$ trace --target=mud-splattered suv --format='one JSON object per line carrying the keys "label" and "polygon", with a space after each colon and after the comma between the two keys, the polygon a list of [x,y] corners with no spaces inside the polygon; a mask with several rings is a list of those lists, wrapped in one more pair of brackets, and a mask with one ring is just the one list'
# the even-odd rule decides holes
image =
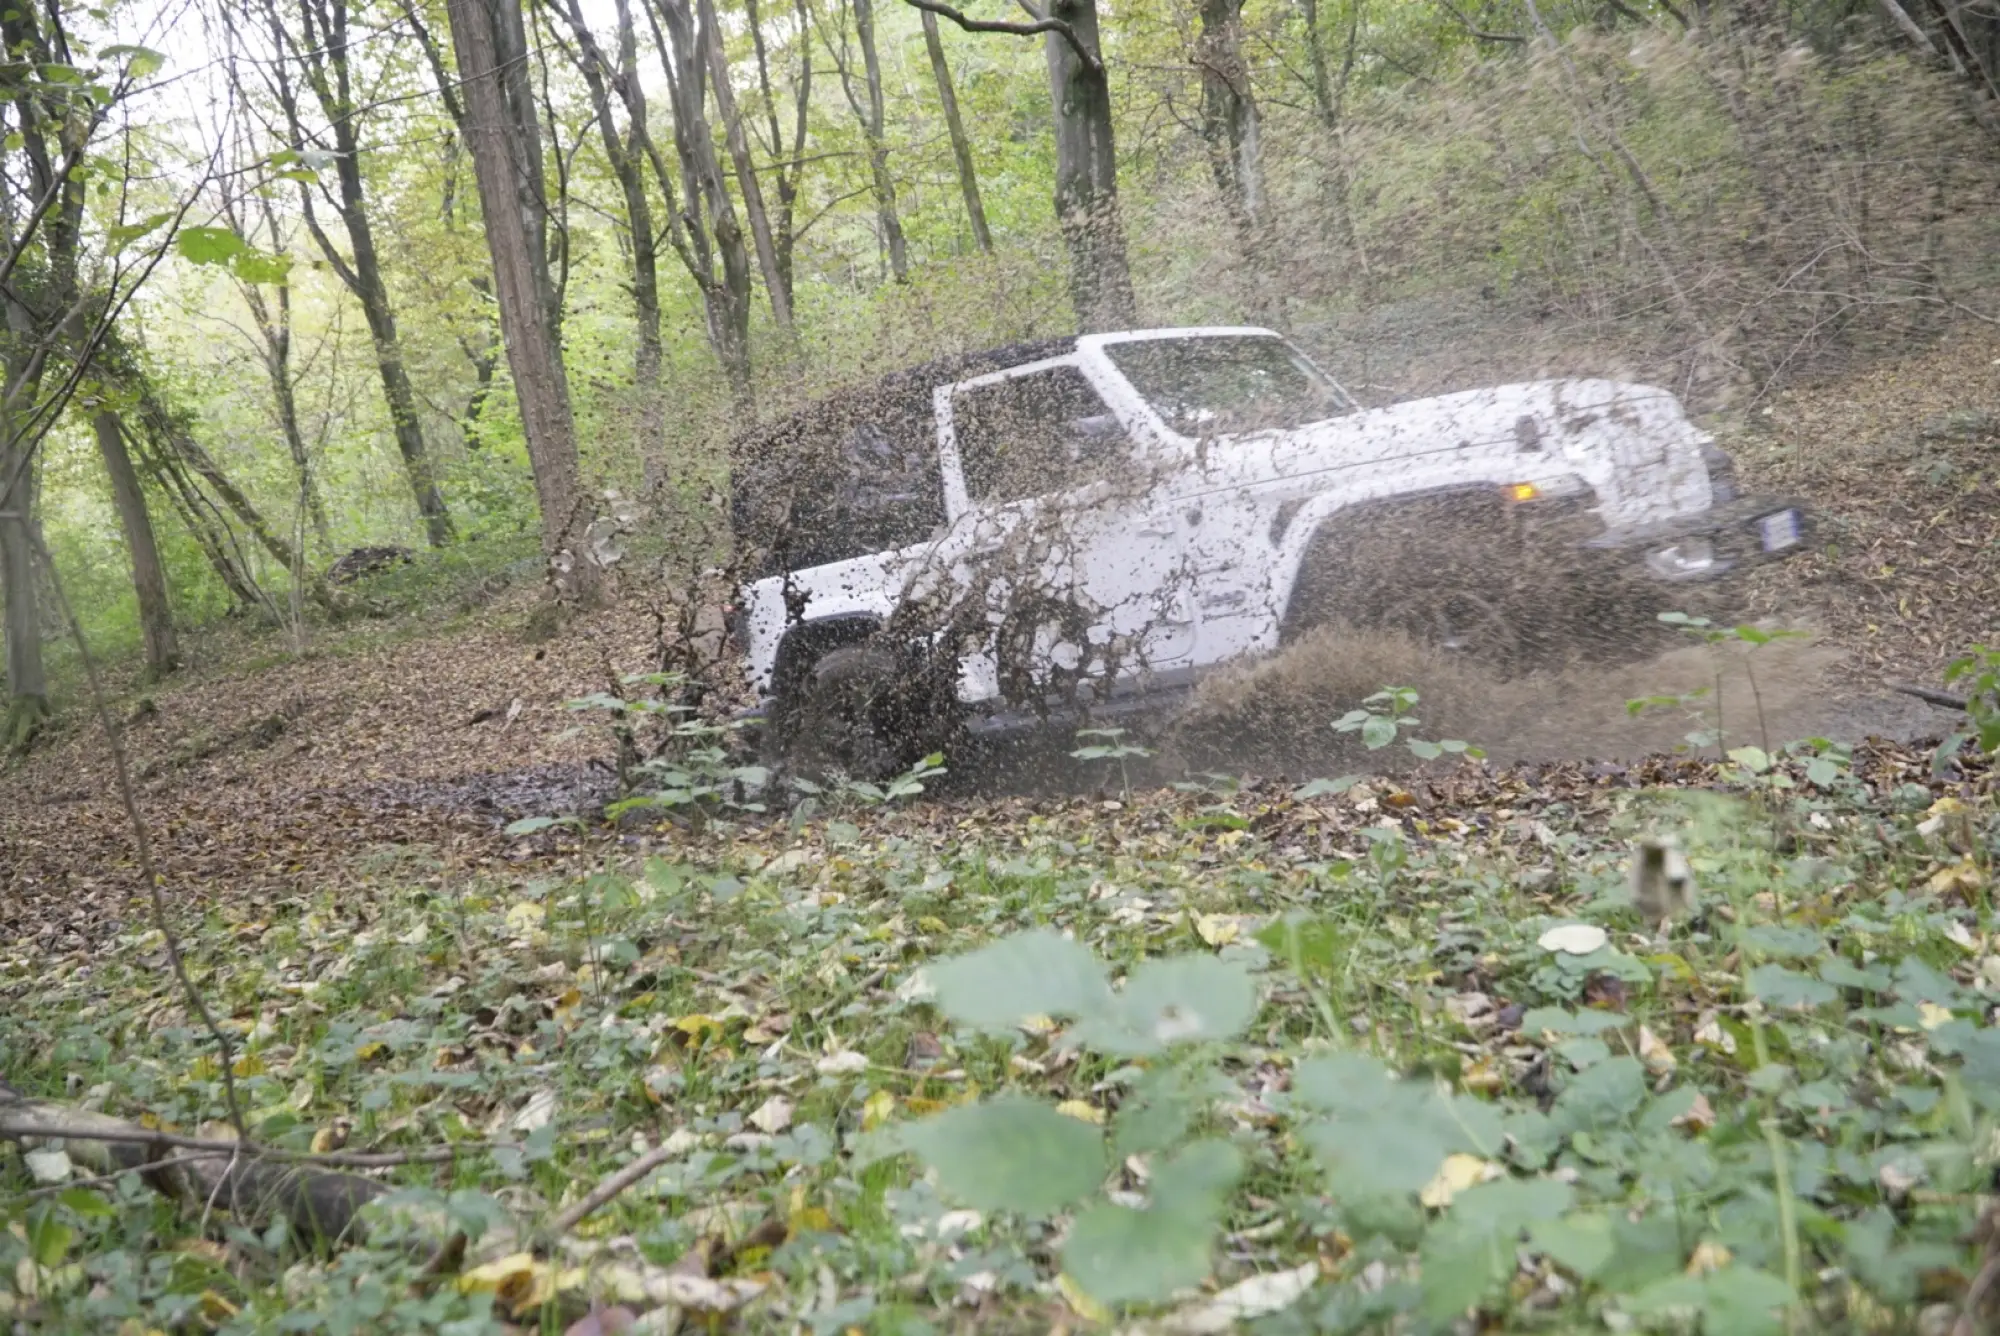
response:
{"label": "mud-splattered suv", "polygon": [[1589,378],[1516,384],[1364,410],[1292,343],[1265,328],[1181,328],[1088,335],[948,359],[834,397],[738,443],[732,513],[748,572],[735,618],[772,752],[867,776],[901,766],[966,729],[982,732],[1168,704],[1208,671],[1279,648],[1305,629],[1331,621],[1404,630],[1439,648],[1518,666],[1604,615],[1685,605],[1684,589],[1802,549],[1809,518],[1795,503],[1737,496],[1730,460],[1663,389]]}

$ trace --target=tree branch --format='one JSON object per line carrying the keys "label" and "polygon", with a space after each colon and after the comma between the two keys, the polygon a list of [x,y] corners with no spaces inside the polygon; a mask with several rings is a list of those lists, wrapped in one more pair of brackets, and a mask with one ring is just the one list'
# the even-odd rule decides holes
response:
{"label": "tree branch", "polygon": [[1095,75],[1103,75],[1103,63],[1082,41],[1069,23],[1058,18],[1046,17],[1030,22],[974,19],[939,0],[906,0],[912,7],[948,18],[966,32],[993,32],[1029,36],[1050,32],[1058,33],[1066,40],[1086,67]]}
{"label": "tree branch", "polygon": [[1480,29],[1469,16],[1464,13],[1448,0],[1439,0],[1442,5],[1460,24],[1468,34],[1478,40],[1496,43],[1519,44],[1526,42],[1526,38],[1520,35],[1490,32]]}

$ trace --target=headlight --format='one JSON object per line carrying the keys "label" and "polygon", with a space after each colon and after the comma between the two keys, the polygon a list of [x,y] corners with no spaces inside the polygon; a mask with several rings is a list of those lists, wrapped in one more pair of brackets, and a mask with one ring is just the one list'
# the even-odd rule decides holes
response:
{"label": "headlight", "polygon": [[1669,546],[1653,550],[1645,558],[1647,567],[1654,575],[1664,579],[1685,579],[1705,574],[1716,566],[1716,555],[1713,542],[1707,538],[1691,537]]}

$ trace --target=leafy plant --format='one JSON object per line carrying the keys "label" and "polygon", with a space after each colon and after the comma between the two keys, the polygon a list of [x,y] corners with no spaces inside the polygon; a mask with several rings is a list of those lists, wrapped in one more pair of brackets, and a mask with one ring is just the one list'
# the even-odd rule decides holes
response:
{"label": "leafy plant", "polygon": [[1128,761],[1135,758],[1142,759],[1155,755],[1154,750],[1127,739],[1127,731],[1121,727],[1079,729],[1075,736],[1080,742],[1084,739],[1102,739],[1079,746],[1068,754],[1079,761],[1113,761],[1117,763],[1124,799],[1130,801],[1131,791]]}
{"label": "leafy plant", "polygon": [[1420,700],[1419,692],[1409,687],[1391,686],[1370,695],[1359,708],[1350,711],[1332,725],[1335,731],[1341,733],[1358,733],[1365,747],[1374,752],[1393,744],[1400,736],[1411,753],[1420,759],[1433,760],[1447,754],[1484,758],[1485,751],[1459,740],[1430,741],[1407,735],[1422,722],[1411,713]]}
{"label": "leafy plant", "polygon": [[[1105,1131],[1097,1129],[1090,1108],[1059,1107],[1012,1093],[953,1109],[904,1129],[902,1143],[932,1167],[945,1191],[975,1207],[1042,1217],[1083,1203],[1062,1249],[1064,1269],[1091,1297],[1108,1304],[1156,1301],[1201,1280],[1209,1271],[1211,1247],[1231,1190],[1244,1170],[1242,1154],[1227,1140],[1196,1134],[1206,1108],[1226,1086],[1215,1064],[1215,1046],[1239,1035],[1256,1014],[1257,989],[1242,964],[1205,954],[1144,960],[1116,990],[1104,965],[1087,948],[1048,930],[1029,930],[930,968],[939,1007],[960,1024],[991,1030],[1045,1016],[1072,1019],[1074,1042],[1103,1053],[1156,1065],[1127,1069],[1126,1093]],[[1154,1157],[1143,1205],[1101,1195],[1109,1168],[1134,1155]]]}
{"label": "leafy plant", "polygon": [[2000,752],[2000,649],[1976,644],[1946,668],[1945,682],[1961,687],[1965,697],[1968,728],[1954,732],[1940,749],[1940,755],[1951,755],[1969,739],[1983,752],[1989,754]]}

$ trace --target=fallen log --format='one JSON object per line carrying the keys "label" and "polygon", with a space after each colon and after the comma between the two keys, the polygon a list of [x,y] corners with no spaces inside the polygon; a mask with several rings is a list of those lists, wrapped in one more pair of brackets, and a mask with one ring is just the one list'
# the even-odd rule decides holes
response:
{"label": "fallen log", "polygon": [[361,1175],[271,1156],[260,1148],[223,1141],[172,1136],[112,1116],[55,1102],[26,1097],[0,1083],[0,1136],[28,1148],[60,1149],[74,1162],[101,1176],[133,1171],[163,1196],[205,1209],[220,1208],[253,1228],[263,1228],[282,1215],[302,1240],[322,1248],[360,1241],[366,1231],[360,1209],[392,1189]]}

